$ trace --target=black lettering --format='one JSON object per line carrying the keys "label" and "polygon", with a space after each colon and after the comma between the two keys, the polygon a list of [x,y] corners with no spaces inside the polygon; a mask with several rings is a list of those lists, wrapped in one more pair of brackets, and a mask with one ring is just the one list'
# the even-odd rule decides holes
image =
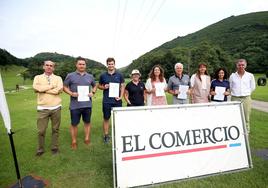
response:
{"label": "black lettering", "polygon": [[187,130],[184,136],[184,138],[183,140],[179,132],[177,131],[175,132],[176,136],[177,143],[176,147],[181,146],[180,143],[183,145],[185,145],[185,143],[188,143],[186,145],[192,145],[190,141],[189,132],[189,130]]}
{"label": "black lettering", "polygon": [[[239,129],[235,126],[231,126],[228,130],[228,134],[229,136],[232,140],[236,140],[238,137],[239,139],[240,133]],[[237,135],[235,136],[237,137],[233,137],[233,135],[231,133],[231,129],[235,128],[233,129],[235,129]],[[234,131],[233,132],[234,134]]]}
{"label": "black lettering", "polygon": [[[202,140],[200,136],[200,131],[202,130],[199,129],[195,129],[197,130],[192,130],[193,134],[194,144],[193,142],[194,146],[196,144],[201,144],[202,142]],[[198,143],[197,139],[198,137],[199,141]]]}
{"label": "black lettering", "polygon": [[216,133],[215,135],[216,130],[220,130],[221,132],[221,127],[215,127],[217,128],[213,129],[212,134],[213,139],[217,142],[221,142],[223,139],[224,138],[218,139],[216,137]]}
{"label": "black lettering", "polygon": [[229,140],[227,130],[227,126],[222,128],[224,129],[225,138],[224,141],[228,141]]}
{"label": "black lettering", "polygon": [[[121,136],[123,140],[123,149],[122,153],[131,152],[133,151],[133,148],[131,143],[132,139],[132,136]],[[127,149],[127,145],[131,146]],[[128,138],[131,139],[127,141],[126,139]]]}
{"label": "black lettering", "polygon": [[[167,133],[163,134],[162,139],[162,144],[167,148],[169,148],[173,146],[175,142],[175,138],[173,134],[170,132],[165,132]],[[167,145],[166,140],[166,135],[170,135],[172,140],[170,145]]]}
{"label": "black lettering", "polygon": [[151,135],[149,139],[149,143],[151,148],[156,149],[160,149],[162,145],[161,144],[157,147],[154,145],[152,140],[154,136],[158,136],[160,139],[161,135],[160,133],[155,133]]}
{"label": "black lettering", "polygon": [[142,147],[144,148],[139,148],[139,138],[137,138],[141,135],[134,135],[136,144],[136,149],[133,151],[141,151],[145,150],[145,146]]}
{"label": "black lettering", "polygon": [[210,141],[210,142],[215,143],[216,143],[216,142],[212,140],[210,136],[211,136],[211,130],[207,128],[205,128],[204,130],[203,128],[203,133],[204,139],[203,143],[208,143],[207,139],[211,140]]}

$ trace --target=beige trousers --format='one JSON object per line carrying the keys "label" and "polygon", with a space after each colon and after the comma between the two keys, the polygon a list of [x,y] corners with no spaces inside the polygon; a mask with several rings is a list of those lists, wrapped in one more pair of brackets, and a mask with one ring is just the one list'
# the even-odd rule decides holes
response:
{"label": "beige trousers", "polygon": [[246,122],[247,129],[249,133],[250,131],[250,122],[251,106],[251,98],[250,96],[240,97],[232,96],[231,99],[231,101],[241,101],[244,109],[244,113]]}

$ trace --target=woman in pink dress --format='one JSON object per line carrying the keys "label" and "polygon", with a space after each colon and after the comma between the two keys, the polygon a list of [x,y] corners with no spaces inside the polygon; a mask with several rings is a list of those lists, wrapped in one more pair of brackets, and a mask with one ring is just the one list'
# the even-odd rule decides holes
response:
{"label": "woman in pink dress", "polygon": [[155,65],[152,69],[149,74],[149,77],[145,85],[147,96],[147,104],[148,106],[155,105],[167,105],[167,101],[165,93],[166,89],[167,91],[167,86],[166,81],[164,77],[164,72],[163,68],[159,65]]}

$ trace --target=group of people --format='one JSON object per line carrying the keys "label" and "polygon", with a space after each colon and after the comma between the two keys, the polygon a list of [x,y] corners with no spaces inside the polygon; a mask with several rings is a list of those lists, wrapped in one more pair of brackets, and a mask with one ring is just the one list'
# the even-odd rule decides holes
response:
{"label": "group of people", "polygon": [[92,98],[96,92],[97,88],[103,91],[102,109],[103,115],[103,139],[104,143],[109,143],[110,138],[109,133],[109,121],[113,107],[122,107],[122,98],[124,98],[128,106],[161,105],[167,105],[166,91],[173,96],[173,104],[203,103],[212,102],[220,102],[227,101],[227,96],[231,95],[231,101],[242,101],[247,127],[249,133],[249,119],[251,107],[251,100],[250,96],[255,88],[255,82],[253,74],[246,71],[247,63],[245,59],[241,59],[237,60],[236,65],[237,71],[228,78],[227,71],[223,68],[219,68],[215,73],[215,79],[211,81],[211,77],[208,75],[206,63],[199,64],[197,72],[191,76],[183,73],[183,63],[176,63],[174,67],[175,73],[167,82],[164,76],[164,69],[159,65],[155,65],[150,72],[146,83],[142,83],[140,71],[134,68],[131,73],[131,81],[125,85],[125,81],[123,75],[115,69],[115,58],[106,59],[107,71],[101,74],[97,85],[92,74],[86,73],[86,60],[80,57],[76,59],[76,71],[68,74],[64,81],[60,77],[53,74],[55,67],[55,63],[51,61],[44,61],[43,68],[45,73],[35,76],[33,84],[34,91],[37,93],[37,109],[38,115],[37,119],[38,139],[38,147],[36,155],[40,156],[45,152],[44,147],[45,135],[49,119],[51,120],[52,128],[52,139],[51,150],[53,154],[59,153],[58,139],[61,120],[61,100],[60,93],[63,91],[70,96],[70,116],[71,122],[70,131],[72,140],[71,145],[71,149],[77,149],[77,139],[78,127],[81,117],[84,123],[84,143],[89,146],[90,142],[91,115],[92,109]]}

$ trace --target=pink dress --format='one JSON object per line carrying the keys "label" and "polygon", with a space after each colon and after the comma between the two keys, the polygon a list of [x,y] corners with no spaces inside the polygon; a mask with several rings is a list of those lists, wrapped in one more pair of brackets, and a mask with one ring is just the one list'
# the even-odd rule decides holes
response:
{"label": "pink dress", "polygon": [[[154,92],[152,95],[152,105],[167,105],[167,101],[166,96],[156,96],[156,95]],[[155,88],[155,83],[162,83],[159,81],[153,81],[152,84],[152,88]]]}

